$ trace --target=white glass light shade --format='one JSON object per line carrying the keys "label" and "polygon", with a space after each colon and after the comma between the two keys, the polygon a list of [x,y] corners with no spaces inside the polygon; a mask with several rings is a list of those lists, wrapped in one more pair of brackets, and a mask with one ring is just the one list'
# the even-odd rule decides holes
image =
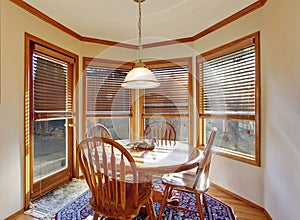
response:
{"label": "white glass light shade", "polygon": [[159,86],[161,84],[159,83],[158,83],[152,71],[145,67],[135,67],[129,72],[125,78],[124,82],[122,85],[122,87],[134,89],[138,89],[155,88]]}

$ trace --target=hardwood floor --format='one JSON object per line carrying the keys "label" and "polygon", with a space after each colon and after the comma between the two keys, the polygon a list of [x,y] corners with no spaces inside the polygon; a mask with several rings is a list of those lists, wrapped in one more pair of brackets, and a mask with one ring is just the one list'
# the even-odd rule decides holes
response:
{"label": "hardwood floor", "polygon": [[211,186],[208,192],[211,195],[225,203],[233,208],[234,213],[237,217],[238,220],[271,220],[271,217],[265,213],[264,209],[248,202],[244,199],[243,198],[239,198],[232,193],[228,192],[225,190],[215,185],[211,185]]}
{"label": "hardwood floor", "polygon": [[[267,216],[262,208],[256,206],[244,201],[245,200],[236,197],[232,194],[225,191],[214,185],[212,185],[209,190],[208,193],[218,199],[232,207],[236,216],[238,220],[270,220],[271,218]],[[6,219],[7,220],[33,220],[36,219],[32,217],[21,213]]]}

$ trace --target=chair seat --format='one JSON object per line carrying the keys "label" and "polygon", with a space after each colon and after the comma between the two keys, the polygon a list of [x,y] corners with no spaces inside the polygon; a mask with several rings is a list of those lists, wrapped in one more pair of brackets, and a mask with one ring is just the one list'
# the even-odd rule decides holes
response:
{"label": "chair seat", "polygon": [[[149,197],[151,197],[152,190],[151,188],[151,184],[147,183],[139,183],[138,186],[138,191],[137,202],[138,206],[134,207],[133,201],[131,197],[130,196],[126,196],[126,208],[125,210],[122,208],[120,203],[116,206],[112,203],[116,200],[109,200],[105,201],[104,206],[97,206],[97,204],[94,197],[90,198],[90,203],[91,209],[96,211],[100,213],[105,216],[110,216],[110,218],[124,218],[129,219],[133,218],[138,215],[141,205],[146,203],[149,199]],[[129,183],[126,183],[126,194],[130,195],[131,193],[133,196],[133,185]],[[112,216],[112,212],[113,214],[115,216]],[[120,197],[119,200],[120,202]]]}
{"label": "chair seat", "polygon": [[162,176],[162,183],[171,187],[174,187],[182,190],[186,190],[185,189],[190,191],[192,189],[194,190],[197,192],[202,193],[206,192],[209,188],[210,183],[208,178],[205,177],[205,175],[201,175],[199,180],[197,186],[193,189],[193,187],[195,180],[195,172],[185,171],[184,172],[174,173],[167,174]]}
{"label": "chair seat", "polygon": [[[202,208],[202,204],[203,202],[206,212],[208,212],[208,206],[204,194],[209,188],[209,181],[208,177],[209,171],[212,155],[212,148],[216,133],[217,129],[213,128],[211,132],[209,137],[208,142],[203,152],[204,156],[199,162],[196,172],[194,170],[168,174],[162,176],[162,183],[166,186],[164,191],[164,195],[159,213],[158,220],[162,218],[164,207],[166,205],[168,205],[166,200],[170,198],[173,188],[174,189],[190,192],[194,192],[197,204],[197,211],[201,220],[204,220],[204,214]],[[181,209],[190,211],[195,213],[195,210],[188,209],[185,207],[180,207],[174,206],[171,208],[177,209]]]}

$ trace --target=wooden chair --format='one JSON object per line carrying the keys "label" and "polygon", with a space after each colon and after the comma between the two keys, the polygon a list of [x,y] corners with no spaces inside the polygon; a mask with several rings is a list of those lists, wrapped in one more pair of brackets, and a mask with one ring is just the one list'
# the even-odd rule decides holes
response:
{"label": "wooden chair", "polygon": [[100,123],[96,123],[98,124],[94,124],[88,129],[87,130],[86,135],[88,138],[91,137],[106,137],[112,139],[112,136],[110,132],[107,128],[107,127]]}
{"label": "wooden chair", "polygon": [[139,182],[139,177],[136,165],[134,160],[130,154],[123,146],[111,139],[100,137],[86,138],[79,144],[77,157],[78,157],[80,167],[85,177],[87,183],[92,194],[92,198],[90,200],[90,207],[95,213],[93,219],[98,219],[100,213],[104,219],[104,217],[120,219],[131,219],[138,215],[140,208],[145,204],[149,219],[155,219],[155,214],[152,197],[152,182]]}
{"label": "wooden chair", "polygon": [[155,138],[157,146],[158,145],[164,146],[171,145],[171,142],[175,143],[176,141],[176,131],[173,125],[168,122],[164,121],[153,121],[147,125],[144,131],[144,136],[146,139],[153,140],[151,139]]}
{"label": "wooden chair", "polygon": [[[198,212],[201,220],[205,218],[202,209],[202,201],[207,212],[208,212],[208,208],[204,193],[209,189],[209,177],[208,179],[210,165],[212,156],[212,148],[216,133],[217,129],[213,128],[203,154],[205,154],[203,158],[199,163],[198,167],[195,172],[188,171],[163,175],[162,179],[162,183],[166,186],[164,191],[164,195],[162,201],[159,213],[158,219],[161,219],[163,212],[165,204],[166,205],[171,208],[185,211]],[[174,189],[181,191],[185,191],[195,193],[197,203],[198,211],[191,210],[178,206],[167,204],[168,199],[169,199],[171,194]]]}

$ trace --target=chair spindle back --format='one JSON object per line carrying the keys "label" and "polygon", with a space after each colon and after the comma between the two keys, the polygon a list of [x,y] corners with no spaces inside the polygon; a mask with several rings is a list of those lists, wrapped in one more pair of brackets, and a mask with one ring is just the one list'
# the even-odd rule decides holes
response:
{"label": "chair spindle back", "polygon": [[197,169],[195,178],[193,186],[194,189],[196,189],[198,185],[201,175],[205,175],[206,178],[208,178],[210,166],[212,156],[212,152],[213,142],[214,142],[217,130],[218,129],[214,127],[211,132],[205,148],[203,153],[204,155],[203,159],[200,161]]}
{"label": "chair spindle back", "polygon": [[107,127],[106,127],[102,124],[100,123],[96,123],[98,124],[93,124],[89,129],[88,127],[86,134],[87,138],[94,137],[104,137],[112,139],[112,136],[110,132]]}
{"label": "chair spindle back", "polygon": [[148,139],[152,139],[155,138],[158,144],[163,146],[170,145],[172,141],[173,141],[175,145],[176,139],[176,131],[173,125],[168,122],[164,121],[153,121],[146,126],[144,133],[144,137]]}
{"label": "chair spindle back", "polygon": [[[126,207],[126,196],[131,196],[135,208],[138,206],[137,201],[138,183],[137,168],[134,160],[127,150],[120,144],[110,139],[102,137],[94,137],[83,140],[79,145],[78,153],[79,165],[85,177],[92,194],[92,199],[94,199],[96,206],[100,206],[107,210],[112,209],[116,210],[120,206],[124,210],[131,207]],[[129,179],[133,191],[131,190],[132,195],[128,195],[127,189],[128,183]],[[114,209],[110,207],[114,205]]]}

